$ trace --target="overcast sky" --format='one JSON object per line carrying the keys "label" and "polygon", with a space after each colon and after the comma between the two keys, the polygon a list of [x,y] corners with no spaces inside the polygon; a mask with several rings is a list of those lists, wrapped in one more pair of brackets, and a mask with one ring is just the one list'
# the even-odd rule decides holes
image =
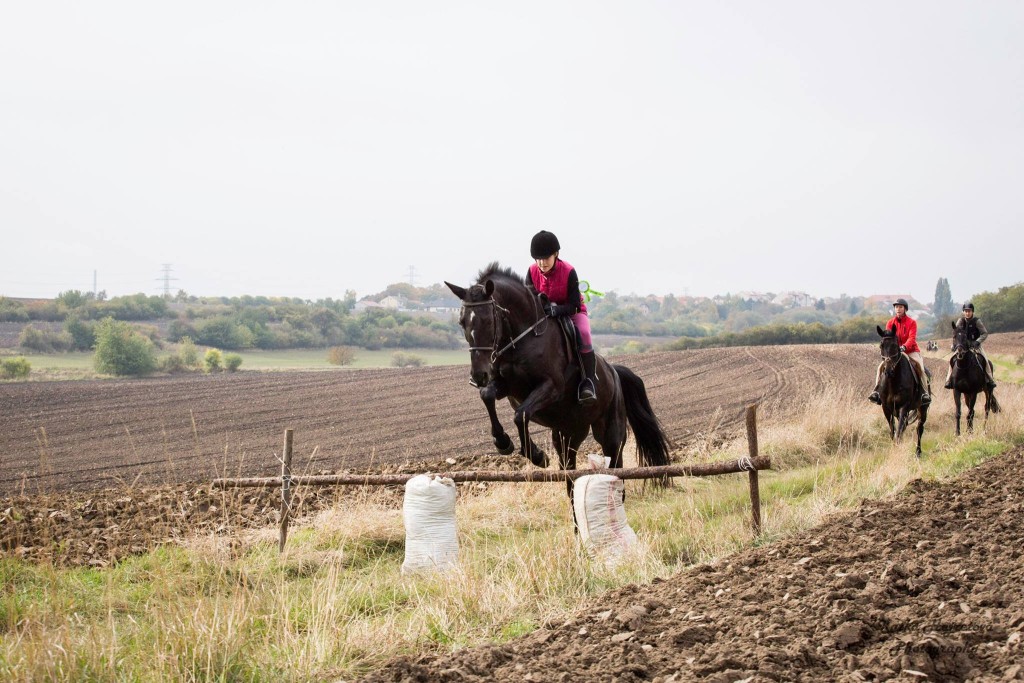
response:
{"label": "overcast sky", "polygon": [[634,2],[246,2],[2,2],[0,14],[0,296],[53,296],[61,290],[98,288],[112,295],[162,292],[162,264],[171,264],[171,287],[194,294],[341,297],[348,288],[365,295],[414,276],[418,286],[448,280],[465,285],[491,259],[525,272],[531,235],[542,227],[559,235],[563,255],[596,289],[647,294],[803,290],[818,296],[905,292],[930,303],[938,277],[948,277],[955,299],[1024,281],[1024,2]]}

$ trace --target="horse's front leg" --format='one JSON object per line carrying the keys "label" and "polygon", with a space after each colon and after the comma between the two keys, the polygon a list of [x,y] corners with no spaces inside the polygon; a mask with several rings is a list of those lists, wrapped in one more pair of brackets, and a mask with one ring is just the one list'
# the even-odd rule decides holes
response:
{"label": "horse's front leg", "polygon": [[897,443],[901,442],[902,437],[907,425],[909,414],[909,410],[906,406],[902,406],[899,411],[898,422],[896,429],[895,440]]}
{"label": "horse's front leg", "polygon": [[548,406],[556,400],[559,394],[552,380],[545,380],[533,390],[515,410],[514,419],[520,438],[520,453],[538,467],[548,467],[548,459],[546,453],[533,442],[529,434],[529,423],[534,414]]}
{"label": "horse's front leg", "polygon": [[954,389],[955,415],[955,424],[956,426],[955,433],[956,437],[961,435],[961,394],[959,390]]}
{"label": "horse's front leg", "polygon": [[890,432],[890,438],[895,441],[895,425],[893,411],[889,404],[887,402],[883,407],[883,414],[888,428]]}
{"label": "horse's front leg", "polygon": [[919,410],[919,415],[917,431],[917,441],[916,454],[919,458],[922,454],[922,447],[921,445],[924,428],[925,423],[927,419],[927,406]]}
{"label": "horse's front leg", "polygon": [[968,410],[967,415],[967,429],[968,433],[973,433],[973,428],[975,412],[976,395],[967,394],[966,401]]}
{"label": "horse's front leg", "polygon": [[499,421],[496,413],[495,402],[502,397],[496,382],[492,382],[480,389],[480,396],[487,410],[491,425],[491,433],[496,448],[501,455],[511,455],[514,451],[514,444]]}

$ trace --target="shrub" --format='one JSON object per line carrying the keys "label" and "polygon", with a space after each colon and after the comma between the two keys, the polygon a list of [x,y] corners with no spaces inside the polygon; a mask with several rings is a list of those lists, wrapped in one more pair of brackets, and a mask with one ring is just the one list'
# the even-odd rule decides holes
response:
{"label": "shrub", "polygon": [[198,352],[196,346],[191,337],[185,336],[180,339],[180,346],[178,352],[178,356],[185,367],[190,368],[198,368],[200,364]]}
{"label": "shrub", "polygon": [[21,356],[12,358],[0,360],[0,377],[7,379],[18,379],[26,377],[30,374],[31,366],[27,359]]}
{"label": "shrub", "polygon": [[153,345],[150,340],[134,331],[128,323],[110,318],[106,318],[96,325],[96,352],[94,358],[94,365],[97,371],[101,373],[122,376],[139,376],[151,373],[157,366]]}
{"label": "shrub", "polygon": [[327,359],[330,364],[343,366],[353,364],[356,357],[355,348],[344,346],[336,346],[328,349]]}
{"label": "shrub", "polygon": [[392,365],[400,368],[411,367],[421,367],[424,363],[424,359],[418,355],[402,352],[395,352],[392,357]]}
{"label": "shrub", "polygon": [[207,372],[221,371],[223,364],[222,351],[211,347],[206,353],[204,357],[204,364]]}
{"label": "shrub", "polygon": [[84,321],[75,314],[68,316],[64,324],[65,331],[71,336],[71,349],[82,351],[87,351],[93,348],[96,338],[95,323]]}
{"label": "shrub", "polygon": [[234,372],[238,370],[243,361],[242,357],[238,354],[234,353],[228,353],[223,356],[223,360],[225,369],[230,372]]}
{"label": "shrub", "polygon": [[43,353],[51,353],[65,351],[73,347],[74,343],[71,336],[66,332],[55,333],[45,329],[39,329],[30,324],[24,327],[20,335],[18,344],[23,348]]}
{"label": "shrub", "polygon": [[161,371],[171,374],[177,374],[187,372],[191,369],[184,364],[180,356],[181,355],[168,355],[159,360],[158,366]]}

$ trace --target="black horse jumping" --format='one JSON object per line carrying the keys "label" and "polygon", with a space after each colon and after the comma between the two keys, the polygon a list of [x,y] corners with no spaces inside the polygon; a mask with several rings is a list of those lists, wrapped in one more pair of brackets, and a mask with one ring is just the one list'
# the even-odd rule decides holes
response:
{"label": "black horse jumping", "polygon": [[883,375],[880,388],[881,403],[884,415],[894,441],[899,442],[907,426],[913,423],[914,419],[918,420],[916,455],[922,455],[921,440],[927,418],[928,405],[920,403],[923,392],[910,358],[900,350],[900,345],[894,329],[885,329],[875,326],[881,339],[880,350],[883,361]]}
{"label": "black horse jumping", "polygon": [[967,406],[967,431],[972,433],[975,413],[975,405],[978,394],[985,393],[985,418],[987,422],[989,412],[998,413],[1000,408],[992,389],[987,386],[986,370],[982,363],[989,363],[991,368],[991,362],[976,351],[969,337],[967,328],[958,328],[955,321],[952,324],[954,332],[953,356],[951,362],[953,369],[953,385],[955,408],[956,436],[961,435],[961,395]]}
{"label": "black horse jumping", "polygon": [[[613,468],[622,468],[622,453],[627,437],[627,421],[634,434],[640,466],[669,465],[669,441],[653,412],[642,380],[629,369],[597,357],[597,400],[584,406],[578,402],[577,389],[581,379],[581,370],[571,354],[558,321],[544,315],[543,302],[514,272],[493,262],[480,272],[476,283],[468,288],[445,283],[462,302],[460,322],[471,350],[471,383],[478,387],[489,416],[495,446],[501,454],[511,454],[515,446],[496,416],[495,402],[506,397],[514,410],[514,420],[520,440],[520,453],[540,468],[548,465],[547,455],[530,437],[529,424],[533,422],[552,429],[552,444],[558,454],[560,469],[575,469],[577,450],[591,431]],[[574,484],[571,480],[566,487],[571,498]]]}

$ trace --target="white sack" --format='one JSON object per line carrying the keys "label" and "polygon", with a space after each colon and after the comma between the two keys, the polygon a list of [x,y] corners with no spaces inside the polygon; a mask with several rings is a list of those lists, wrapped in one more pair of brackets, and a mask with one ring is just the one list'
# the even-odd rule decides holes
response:
{"label": "white sack", "polygon": [[637,536],[627,523],[624,506],[624,482],[613,475],[604,474],[584,475],[575,481],[573,505],[581,540],[591,555],[602,559],[607,563],[613,564],[623,557],[625,553],[637,544]]}
{"label": "white sack", "polygon": [[458,546],[455,516],[456,486],[451,479],[426,475],[418,475],[406,482],[403,509],[403,516],[406,534],[405,558],[401,570],[403,574],[421,571],[448,570],[458,565]]}

